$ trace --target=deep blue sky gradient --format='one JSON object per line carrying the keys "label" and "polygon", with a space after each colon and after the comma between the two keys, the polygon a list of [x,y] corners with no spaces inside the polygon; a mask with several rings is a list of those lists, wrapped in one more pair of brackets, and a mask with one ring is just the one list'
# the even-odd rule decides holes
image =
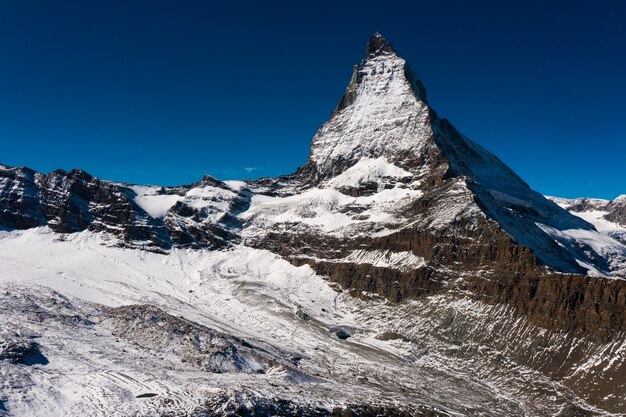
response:
{"label": "deep blue sky gradient", "polygon": [[379,30],[409,62],[426,85],[430,104],[464,133],[496,154],[540,192],[567,197],[587,196],[609,198],[626,193],[626,2],[601,0],[593,2],[552,1],[468,2],[464,1],[358,2],[328,2],[114,1],[40,1],[22,0],[0,4],[0,163],[27,166],[43,171],[78,167],[105,179],[164,185],[190,183],[207,173],[222,179],[268,176],[289,173],[307,160],[310,139],[335,106],[349,81],[353,65],[363,57],[367,39]]}

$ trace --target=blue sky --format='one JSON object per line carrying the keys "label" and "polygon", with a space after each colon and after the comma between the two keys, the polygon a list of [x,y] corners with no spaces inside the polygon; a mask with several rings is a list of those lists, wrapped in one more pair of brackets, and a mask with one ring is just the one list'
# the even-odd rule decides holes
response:
{"label": "blue sky", "polygon": [[310,139],[334,108],[349,80],[353,65],[363,57],[367,39],[377,30],[387,37],[425,83],[431,106],[468,136],[496,154],[541,193],[568,197],[587,196],[609,198],[626,193],[626,27],[623,23],[626,8],[621,1],[571,2],[475,2],[449,1],[306,3],[285,2],[117,1],[98,2],[25,0],[0,4],[0,163],[27,166],[43,171],[79,167],[101,178],[141,183],[178,184],[193,182],[206,173],[222,179],[271,176],[292,172],[307,159]]}

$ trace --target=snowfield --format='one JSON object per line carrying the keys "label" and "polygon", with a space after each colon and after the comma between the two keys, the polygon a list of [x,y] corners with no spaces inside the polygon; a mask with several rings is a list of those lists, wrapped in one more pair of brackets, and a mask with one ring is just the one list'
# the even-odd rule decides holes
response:
{"label": "snowfield", "polygon": [[[596,230],[588,230],[572,229],[559,231],[544,225],[539,225],[557,239],[567,241],[586,246],[608,260],[610,268],[610,274],[600,271],[592,265],[585,263],[581,264],[589,271],[589,275],[610,278],[626,278],[626,228],[615,222],[606,219],[608,212],[601,209],[612,203],[620,203],[625,197],[621,196],[611,202],[607,200],[593,199],[586,199],[589,206],[585,211],[571,211],[572,214],[579,217],[592,224]],[[581,201],[549,197],[563,208],[568,209]]]}
{"label": "snowfield", "polygon": [[[0,240],[0,318],[4,328],[0,337],[5,344],[31,346],[20,351],[31,361],[0,361],[0,412],[11,416],[162,415],[173,413],[192,415],[199,410],[220,409],[225,401],[237,404],[256,398],[277,398],[328,410],[346,403],[412,404],[452,415],[472,415],[479,410],[515,416],[527,409],[558,409],[570,401],[564,388],[532,372],[510,384],[487,372],[489,358],[464,360],[445,338],[410,335],[438,327],[448,319],[424,316],[418,312],[436,308],[472,310],[472,314],[503,317],[501,312],[475,302],[457,303],[437,297],[409,303],[399,310],[377,296],[364,303],[314,273],[308,266],[296,267],[270,252],[240,246],[224,251],[177,250],[163,254],[107,246],[110,242],[91,232],[62,235],[42,228],[1,233]],[[235,346],[231,368],[240,370],[216,373],[205,370],[197,364],[206,362],[188,359],[209,353],[200,345],[176,334],[176,320],[182,320],[201,334],[208,332]],[[408,267],[420,264],[421,260],[410,254],[357,251],[348,256],[352,260]],[[127,317],[118,311],[121,306],[154,306],[147,322],[141,321],[143,315]],[[534,403],[529,389],[538,385],[555,394],[549,405]],[[477,365],[486,371],[479,378],[474,375]],[[175,323],[173,330],[166,330],[169,322]]]}
{"label": "snowfield", "polygon": [[[256,194],[252,197],[250,209],[240,215],[242,219],[251,224],[243,233],[244,236],[254,236],[281,225],[307,226],[325,234],[338,236],[354,234],[357,227],[364,224],[393,225],[402,224],[403,220],[399,213],[402,208],[421,196],[421,191],[402,185],[395,184],[393,188],[383,189],[373,195],[353,197],[342,193],[334,188],[313,188],[296,195],[285,197],[270,196]],[[356,208],[360,209],[357,216],[349,212]]]}

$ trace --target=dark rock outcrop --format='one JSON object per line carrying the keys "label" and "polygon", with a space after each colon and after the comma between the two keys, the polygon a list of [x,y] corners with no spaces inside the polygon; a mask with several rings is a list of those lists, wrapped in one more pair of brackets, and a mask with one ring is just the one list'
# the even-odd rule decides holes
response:
{"label": "dark rock outcrop", "polygon": [[623,195],[610,202],[607,208],[608,212],[605,218],[616,223],[626,227],[626,195]]}
{"label": "dark rock outcrop", "polygon": [[4,361],[13,364],[18,364],[30,366],[35,365],[48,365],[48,360],[42,352],[40,346],[30,337],[25,337],[15,333],[5,331],[0,334],[0,363]]}

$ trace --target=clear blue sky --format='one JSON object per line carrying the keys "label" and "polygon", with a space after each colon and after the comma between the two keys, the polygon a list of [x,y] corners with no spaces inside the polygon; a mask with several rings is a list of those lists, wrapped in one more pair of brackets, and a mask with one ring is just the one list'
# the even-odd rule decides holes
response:
{"label": "clear blue sky", "polygon": [[539,192],[567,197],[586,196],[612,198],[626,191],[626,7],[624,1],[497,1],[489,2],[443,1],[379,2],[299,2],[143,1],[42,1],[20,0],[0,4],[0,163],[27,166],[43,171],[79,167],[101,178],[141,183],[178,184],[193,182],[205,172],[222,179],[267,176],[289,173],[307,160],[310,139],[335,106],[349,81],[353,65],[363,57],[367,39],[379,30],[409,62],[426,85],[431,105],[464,133],[499,156]]}

